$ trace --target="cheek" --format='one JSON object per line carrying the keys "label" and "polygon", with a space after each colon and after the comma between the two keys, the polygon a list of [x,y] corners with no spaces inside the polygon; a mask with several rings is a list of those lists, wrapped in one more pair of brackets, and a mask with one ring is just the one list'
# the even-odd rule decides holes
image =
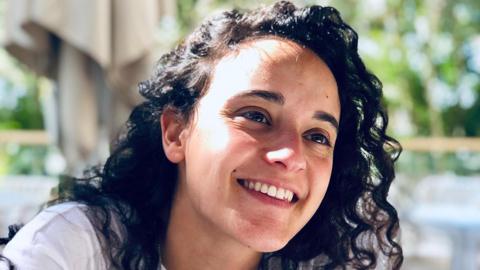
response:
{"label": "cheek", "polygon": [[248,149],[253,149],[251,139],[250,140],[243,134],[224,121],[219,119],[212,119],[203,121],[199,120],[189,135],[186,150],[186,170],[187,178],[191,185],[207,185],[218,189],[222,182],[229,180],[234,170],[245,160],[249,158]]}
{"label": "cheek", "polygon": [[316,211],[322,201],[328,187],[330,181],[332,170],[332,158],[328,157],[319,162],[310,178],[309,176],[311,190],[313,211]]}
{"label": "cheek", "polygon": [[217,153],[228,147],[229,141],[230,141],[230,137],[226,128],[216,121],[212,121],[205,124],[204,127],[195,134],[194,134],[196,142],[194,147],[200,147],[204,149],[208,153]]}
{"label": "cheek", "polygon": [[252,148],[256,142],[251,136],[239,129],[238,125],[233,120],[223,118],[220,116],[210,116],[206,117],[200,118],[192,133],[189,142],[189,147],[191,151],[195,151],[197,157],[201,155],[211,159],[207,160],[212,163],[217,161],[222,162],[232,156],[242,156],[246,149]]}

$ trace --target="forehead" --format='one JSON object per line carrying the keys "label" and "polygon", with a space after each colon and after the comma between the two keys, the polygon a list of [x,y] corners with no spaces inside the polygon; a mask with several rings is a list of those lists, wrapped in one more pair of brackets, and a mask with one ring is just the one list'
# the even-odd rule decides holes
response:
{"label": "forehead", "polygon": [[264,37],[245,41],[239,44],[237,48],[229,55],[225,59],[229,56],[234,58],[237,57],[247,58],[256,56],[262,58],[263,61],[268,62],[276,63],[284,61],[290,61],[295,58],[298,61],[301,56],[306,57],[317,57],[312,51],[301,45],[293,41],[276,37]]}
{"label": "forehead", "polygon": [[323,60],[319,57],[311,50],[293,41],[274,37],[265,37],[263,38],[245,41],[238,45],[238,47],[228,53],[217,61],[212,74],[211,81],[227,78],[232,82],[249,77],[252,79],[263,79],[270,82],[278,81],[278,76],[274,81],[272,77],[277,76],[283,72],[289,73],[284,79],[300,78],[316,80],[316,83],[328,84],[324,87],[331,87],[336,89],[337,85],[334,77],[330,70]]}
{"label": "forehead", "polygon": [[228,75],[220,71],[230,68],[229,67],[235,64],[237,70],[245,72],[245,71],[255,69],[256,72],[260,69],[265,69],[267,70],[284,65],[293,66],[307,62],[311,63],[315,62],[324,64],[322,60],[312,51],[292,41],[275,37],[267,37],[263,38],[244,41],[238,45],[238,47],[228,53],[217,62],[215,71],[224,75]]}
{"label": "forehead", "polygon": [[[302,104],[311,101],[312,95],[323,95],[331,98],[333,111],[337,111],[335,107],[339,107],[337,85],[334,77],[330,70],[323,60],[310,50],[292,41],[276,38],[263,38],[243,42],[235,49],[217,61],[210,79],[210,84],[206,95],[199,103],[206,103],[209,99],[226,100],[230,97],[236,95],[239,91],[254,90],[281,91],[290,101]],[[334,115],[339,117],[339,112]]]}

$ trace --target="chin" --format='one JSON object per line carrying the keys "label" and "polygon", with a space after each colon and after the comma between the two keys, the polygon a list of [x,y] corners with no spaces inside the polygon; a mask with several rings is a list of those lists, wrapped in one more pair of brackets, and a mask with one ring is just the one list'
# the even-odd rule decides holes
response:
{"label": "chin", "polygon": [[271,231],[267,232],[259,233],[252,233],[251,231],[246,235],[244,235],[242,243],[255,251],[264,253],[267,252],[274,252],[279,250],[286,246],[292,237],[287,237],[283,234],[277,234]]}
{"label": "chin", "polygon": [[235,223],[223,223],[225,231],[229,231],[230,236],[235,239],[239,243],[257,252],[275,252],[285,247],[288,243],[298,232],[297,227],[300,224],[292,224],[292,221],[288,219],[268,218],[267,213],[257,213],[253,216],[247,215],[238,216],[234,219]]}
{"label": "chin", "polygon": [[276,242],[262,243],[257,250],[260,252],[265,253],[271,252],[275,252],[285,247],[288,242],[288,241],[286,242]]}
{"label": "chin", "polygon": [[288,241],[283,240],[271,239],[263,238],[265,239],[256,239],[256,241],[249,246],[256,251],[264,253],[277,251],[281,249],[287,245]]}

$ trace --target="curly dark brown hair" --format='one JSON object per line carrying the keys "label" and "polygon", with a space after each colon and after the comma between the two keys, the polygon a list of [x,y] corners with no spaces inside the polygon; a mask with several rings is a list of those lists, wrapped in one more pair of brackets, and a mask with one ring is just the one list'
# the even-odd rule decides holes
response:
{"label": "curly dark brown hair", "polygon": [[[388,191],[394,176],[394,162],[402,151],[399,142],[385,134],[388,121],[386,112],[381,102],[382,86],[378,78],[368,71],[358,54],[357,46],[358,38],[356,32],[342,20],[338,11],[331,7],[311,6],[297,9],[291,2],[282,1],[270,6],[243,12],[235,10],[223,13],[206,21],[173,50],[161,57],[151,79],[141,83],[138,90],[147,100],[134,109],[127,123],[124,135],[120,136],[110,157],[102,168],[91,171],[92,175],[75,181],[61,192],[61,200],[74,200],[89,204],[88,214],[96,228],[108,259],[114,268],[127,269],[157,269],[160,262],[159,247],[164,240],[177,179],[177,166],[167,159],[162,148],[160,117],[165,107],[174,107],[187,121],[192,114],[196,104],[208,88],[208,82],[216,60],[238,47],[244,40],[273,36],[293,41],[310,49],[325,61],[335,77],[338,86],[341,106],[341,116],[330,184],[321,205],[306,226],[282,249],[263,256],[260,268],[267,268],[271,260],[280,260],[282,269],[295,269],[302,264],[310,264],[312,269],[334,269],[338,268],[371,269],[377,265],[379,258],[387,261],[382,264],[391,269],[399,269],[403,260],[402,249],[395,239],[399,230],[399,222],[396,210],[387,200]],[[111,220],[116,218],[123,227],[122,235],[112,229]]]}

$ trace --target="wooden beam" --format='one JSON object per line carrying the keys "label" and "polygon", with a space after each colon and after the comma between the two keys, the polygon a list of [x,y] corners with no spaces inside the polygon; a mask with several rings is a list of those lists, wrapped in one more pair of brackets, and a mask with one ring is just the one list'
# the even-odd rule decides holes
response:
{"label": "wooden beam", "polygon": [[399,140],[404,150],[420,152],[455,152],[459,151],[480,152],[480,137],[416,137],[412,138]]}
{"label": "wooden beam", "polygon": [[47,132],[43,130],[4,130],[0,132],[0,144],[10,143],[14,143],[24,145],[48,145],[52,143],[49,137]]}

